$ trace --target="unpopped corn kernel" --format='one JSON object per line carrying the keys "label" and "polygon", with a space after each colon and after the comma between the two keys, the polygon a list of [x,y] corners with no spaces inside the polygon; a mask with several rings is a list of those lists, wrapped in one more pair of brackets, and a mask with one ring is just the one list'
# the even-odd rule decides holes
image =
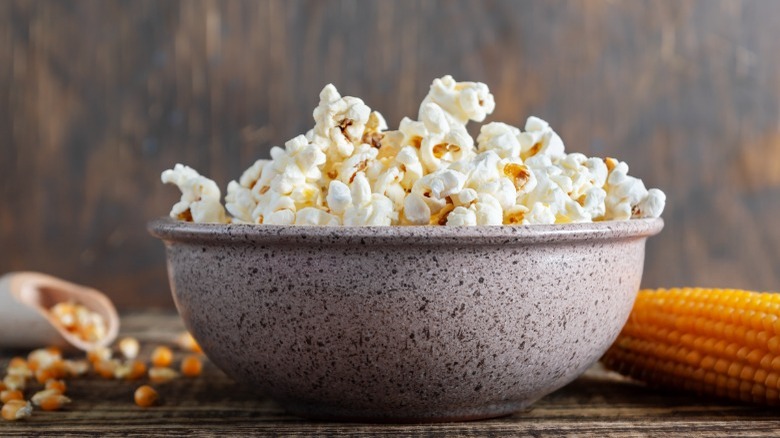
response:
{"label": "unpopped corn kernel", "polygon": [[203,365],[199,357],[194,355],[188,355],[182,360],[180,369],[182,374],[187,377],[196,377],[201,374]]}
{"label": "unpopped corn kernel", "polygon": [[23,400],[11,400],[3,405],[1,414],[3,419],[10,421],[15,421],[30,417],[32,414],[33,408],[31,403]]}
{"label": "unpopped corn kernel", "polygon": [[0,392],[0,402],[6,403],[12,400],[24,400],[23,393],[19,390],[4,390]]}
{"label": "unpopped corn kernel", "polygon": [[148,374],[149,378],[152,382],[163,383],[180,377],[180,374],[176,371],[168,367],[153,367],[148,369]]}
{"label": "unpopped corn kernel", "polygon": [[153,351],[151,357],[152,364],[156,367],[166,367],[170,366],[173,360],[173,354],[170,348],[163,346],[157,346]]}
{"label": "unpopped corn kernel", "polygon": [[136,389],[134,393],[134,400],[137,405],[141,407],[149,407],[155,404],[158,400],[159,396],[156,390],[152,387],[148,385],[143,385]]}

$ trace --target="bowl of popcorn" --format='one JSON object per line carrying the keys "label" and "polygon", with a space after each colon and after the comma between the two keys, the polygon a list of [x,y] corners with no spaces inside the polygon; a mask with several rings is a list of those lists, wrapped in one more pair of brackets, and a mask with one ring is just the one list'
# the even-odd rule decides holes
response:
{"label": "bowl of popcorn", "polygon": [[293,413],[309,418],[390,422],[458,421],[513,414],[578,377],[608,349],[628,317],[642,277],[646,238],[661,231],[665,195],[629,175],[627,163],[566,152],[563,142],[546,121],[530,116],[523,129],[497,122],[483,124],[475,141],[465,127],[469,121],[481,122],[494,110],[494,99],[485,84],[444,78],[434,80],[416,119],[404,118],[396,130],[389,130],[382,116],[356,97],[342,97],[331,84],[322,89],[313,129],[271,150],[271,158],[259,160],[228,186],[224,208],[218,185],[182,164],[162,173],[163,182],[177,184],[183,195],[168,217],[150,222],[149,231],[165,243],[171,289],[183,320],[212,362],[238,381],[249,384]]}

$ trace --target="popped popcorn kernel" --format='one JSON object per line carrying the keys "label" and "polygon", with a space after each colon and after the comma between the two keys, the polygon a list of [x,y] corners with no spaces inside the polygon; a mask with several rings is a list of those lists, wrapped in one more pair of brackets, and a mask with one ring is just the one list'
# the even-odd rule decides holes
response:
{"label": "popped popcorn kernel", "polygon": [[226,217],[224,209],[220,203],[220,191],[215,182],[202,176],[192,168],[177,163],[174,168],[164,171],[161,176],[162,182],[177,185],[182,193],[180,201],[173,206],[169,216],[175,219],[203,223],[226,223]]}
{"label": "popped popcorn kernel", "polygon": [[494,121],[482,125],[475,142],[466,126],[471,122],[483,122],[495,109],[495,99],[485,83],[459,82],[449,75],[433,80],[417,111],[417,120],[404,116],[392,131],[383,116],[357,97],[342,96],[332,83],[323,87],[313,114],[314,126],[303,135],[299,135],[270,150],[270,159],[257,160],[236,180],[228,182],[224,209],[219,202],[220,191],[213,182],[180,163],[162,174],[163,181],[178,185],[183,198],[171,208],[171,217],[182,221],[278,225],[331,226],[443,225],[460,226],[558,224],[660,217],[667,197],[659,189],[647,189],[641,180],[628,174],[628,165],[616,159],[591,157],[566,151],[563,140],[547,121],[531,115],[521,127]]}

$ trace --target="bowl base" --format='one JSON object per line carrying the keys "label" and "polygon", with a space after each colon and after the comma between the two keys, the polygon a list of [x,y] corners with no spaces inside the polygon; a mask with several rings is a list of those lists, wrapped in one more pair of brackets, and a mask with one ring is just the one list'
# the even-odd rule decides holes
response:
{"label": "bowl base", "polygon": [[281,403],[282,407],[290,414],[312,420],[334,422],[367,423],[386,423],[409,424],[459,422],[483,420],[507,416],[520,412],[530,411],[533,401],[526,401],[465,408],[449,409],[438,409],[425,412],[411,412],[407,409],[401,410],[370,410],[366,409],[356,410],[344,407],[332,406],[324,406],[316,404],[291,402]]}

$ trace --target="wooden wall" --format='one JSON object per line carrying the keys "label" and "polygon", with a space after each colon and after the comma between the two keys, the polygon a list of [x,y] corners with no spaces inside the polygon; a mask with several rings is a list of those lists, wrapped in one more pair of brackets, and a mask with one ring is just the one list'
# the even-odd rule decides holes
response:
{"label": "wooden wall", "polygon": [[449,73],[462,80],[485,81],[499,102],[492,119],[520,125],[531,113],[549,120],[562,136],[569,150],[627,160],[634,174],[669,194],[665,231],[649,242],[644,286],[696,285],[780,290],[780,25],[780,1],[340,1],[0,1],[0,271],[39,270],[100,288],[110,294],[121,307],[170,306],[162,245],[145,233],[146,220],[166,214],[179,195],[176,188],[159,184],[160,172],[178,162],[188,163],[223,186],[275,144],[279,144],[312,126],[311,113],[322,85],[332,81],[343,93],[360,96],[395,125],[403,115],[413,115],[432,78]]}

